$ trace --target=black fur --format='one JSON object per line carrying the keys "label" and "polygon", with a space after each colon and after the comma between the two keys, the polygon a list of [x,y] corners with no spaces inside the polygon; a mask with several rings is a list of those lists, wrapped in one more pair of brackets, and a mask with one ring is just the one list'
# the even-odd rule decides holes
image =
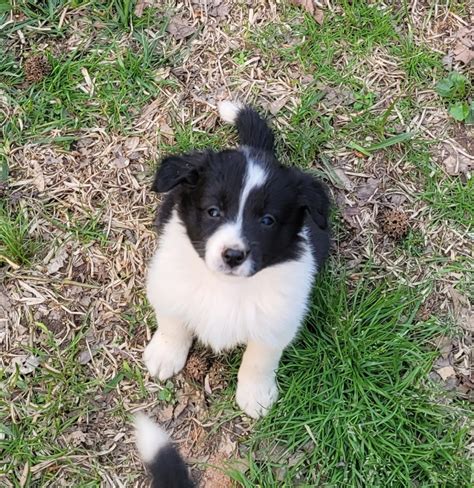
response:
{"label": "black fur", "polygon": [[265,121],[261,118],[257,112],[250,107],[244,107],[239,113],[236,122],[236,127],[238,132],[241,145],[263,150],[268,151],[273,153],[274,149],[274,136],[271,130]]}
{"label": "black fur", "polygon": [[153,461],[147,465],[152,475],[152,488],[194,488],[194,484],[189,476],[187,467],[178,452],[172,444],[168,444],[159,450]]}
{"label": "black fur", "polygon": [[[264,121],[255,111],[248,107],[239,113],[236,123],[243,149],[227,150],[218,153],[210,151],[168,157],[163,160],[157,173],[152,189],[160,193],[169,191],[161,208],[157,221],[159,229],[169,220],[173,209],[177,210],[179,216],[197,253],[203,258],[207,240],[223,224],[235,220],[238,211],[240,195],[245,179],[248,161],[261,166],[268,175],[264,185],[251,191],[245,205],[243,217],[243,234],[254,263],[254,274],[266,267],[298,258],[302,250],[300,233],[304,225],[308,228],[313,252],[319,268],[327,256],[329,248],[329,228],[328,224],[329,200],[323,185],[313,177],[295,168],[285,167],[278,162],[273,153],[273,134]],[[276,219],[272,226],[263,226],[260,219],[268,213]],[[222,210],[219,218],[209,217],[208,209],[214,206]]]}

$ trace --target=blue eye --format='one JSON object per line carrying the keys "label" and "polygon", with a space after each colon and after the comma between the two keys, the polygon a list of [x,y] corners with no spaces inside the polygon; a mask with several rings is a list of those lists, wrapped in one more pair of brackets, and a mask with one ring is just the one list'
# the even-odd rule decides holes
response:
{"label": "blue eye", "polygon": [[268,214],[261,218],[260,223],[265,226],[272,226],[275,222],[275,218],[272,216]]}
{"label": "blue eye", "polygon": [[210,207],[207,210],[208,215],[213,218],[217,218],[221,216],[221,213],[219,208],[214,206]]}

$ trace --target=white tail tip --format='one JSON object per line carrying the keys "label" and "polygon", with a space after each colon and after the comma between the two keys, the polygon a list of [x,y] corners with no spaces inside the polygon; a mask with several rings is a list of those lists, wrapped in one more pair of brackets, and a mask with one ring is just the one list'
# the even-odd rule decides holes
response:
{"label": "white tail tip", "polygon": [[145,463],[149,463],[153,461],[159,451],[171,441],[165,431],[143,413],[137,413],[135,416],[136,439],[137,447],[142,458]]}
{"label": "white tail tip", "polygon": [[224,101],[218,102],[218,108],[220,116],[224,122],[231,124],[235,124],[239,113],[243,107],[242,103],[237,102],[233,102],[228,100]]}

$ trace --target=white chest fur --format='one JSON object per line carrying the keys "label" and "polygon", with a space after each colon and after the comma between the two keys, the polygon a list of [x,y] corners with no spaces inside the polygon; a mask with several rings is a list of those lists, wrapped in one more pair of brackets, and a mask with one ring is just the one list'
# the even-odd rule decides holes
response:
{"label": "white chest fur", "polygon": [[274,347],[284,348],[293,339],[304,316],[316,268],[313,256],[307,244],[300,259],[266,268],[251,277],[228,276],[210,271],[194,249],[176,212],[166,225],[159,241],[159,246],[150,264],[147,283],[147,296],[159,316],[176,318],[181,321],[204,343],[217,352],[253,340]]}

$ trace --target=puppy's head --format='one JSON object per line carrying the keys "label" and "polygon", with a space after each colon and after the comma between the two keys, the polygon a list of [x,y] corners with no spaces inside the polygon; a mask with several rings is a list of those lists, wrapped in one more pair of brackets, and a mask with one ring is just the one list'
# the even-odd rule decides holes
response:
{"label": "puppy's head", "polygon": [[172,191],[175,207],[185,227],[189,238],[196,251],[212,271],[232,276],[248,277],[269,266],[297,258],[302,251],[302,234],[305,218],[310,217],[315,225],[324,230],[327,226],[328,199],[320,183],[298,170],[280,165],[270,152],[245,147],[241,149],[218,152],[202,152],[168,157],[163,160],[157,173],[152,189],[159,193]]}

